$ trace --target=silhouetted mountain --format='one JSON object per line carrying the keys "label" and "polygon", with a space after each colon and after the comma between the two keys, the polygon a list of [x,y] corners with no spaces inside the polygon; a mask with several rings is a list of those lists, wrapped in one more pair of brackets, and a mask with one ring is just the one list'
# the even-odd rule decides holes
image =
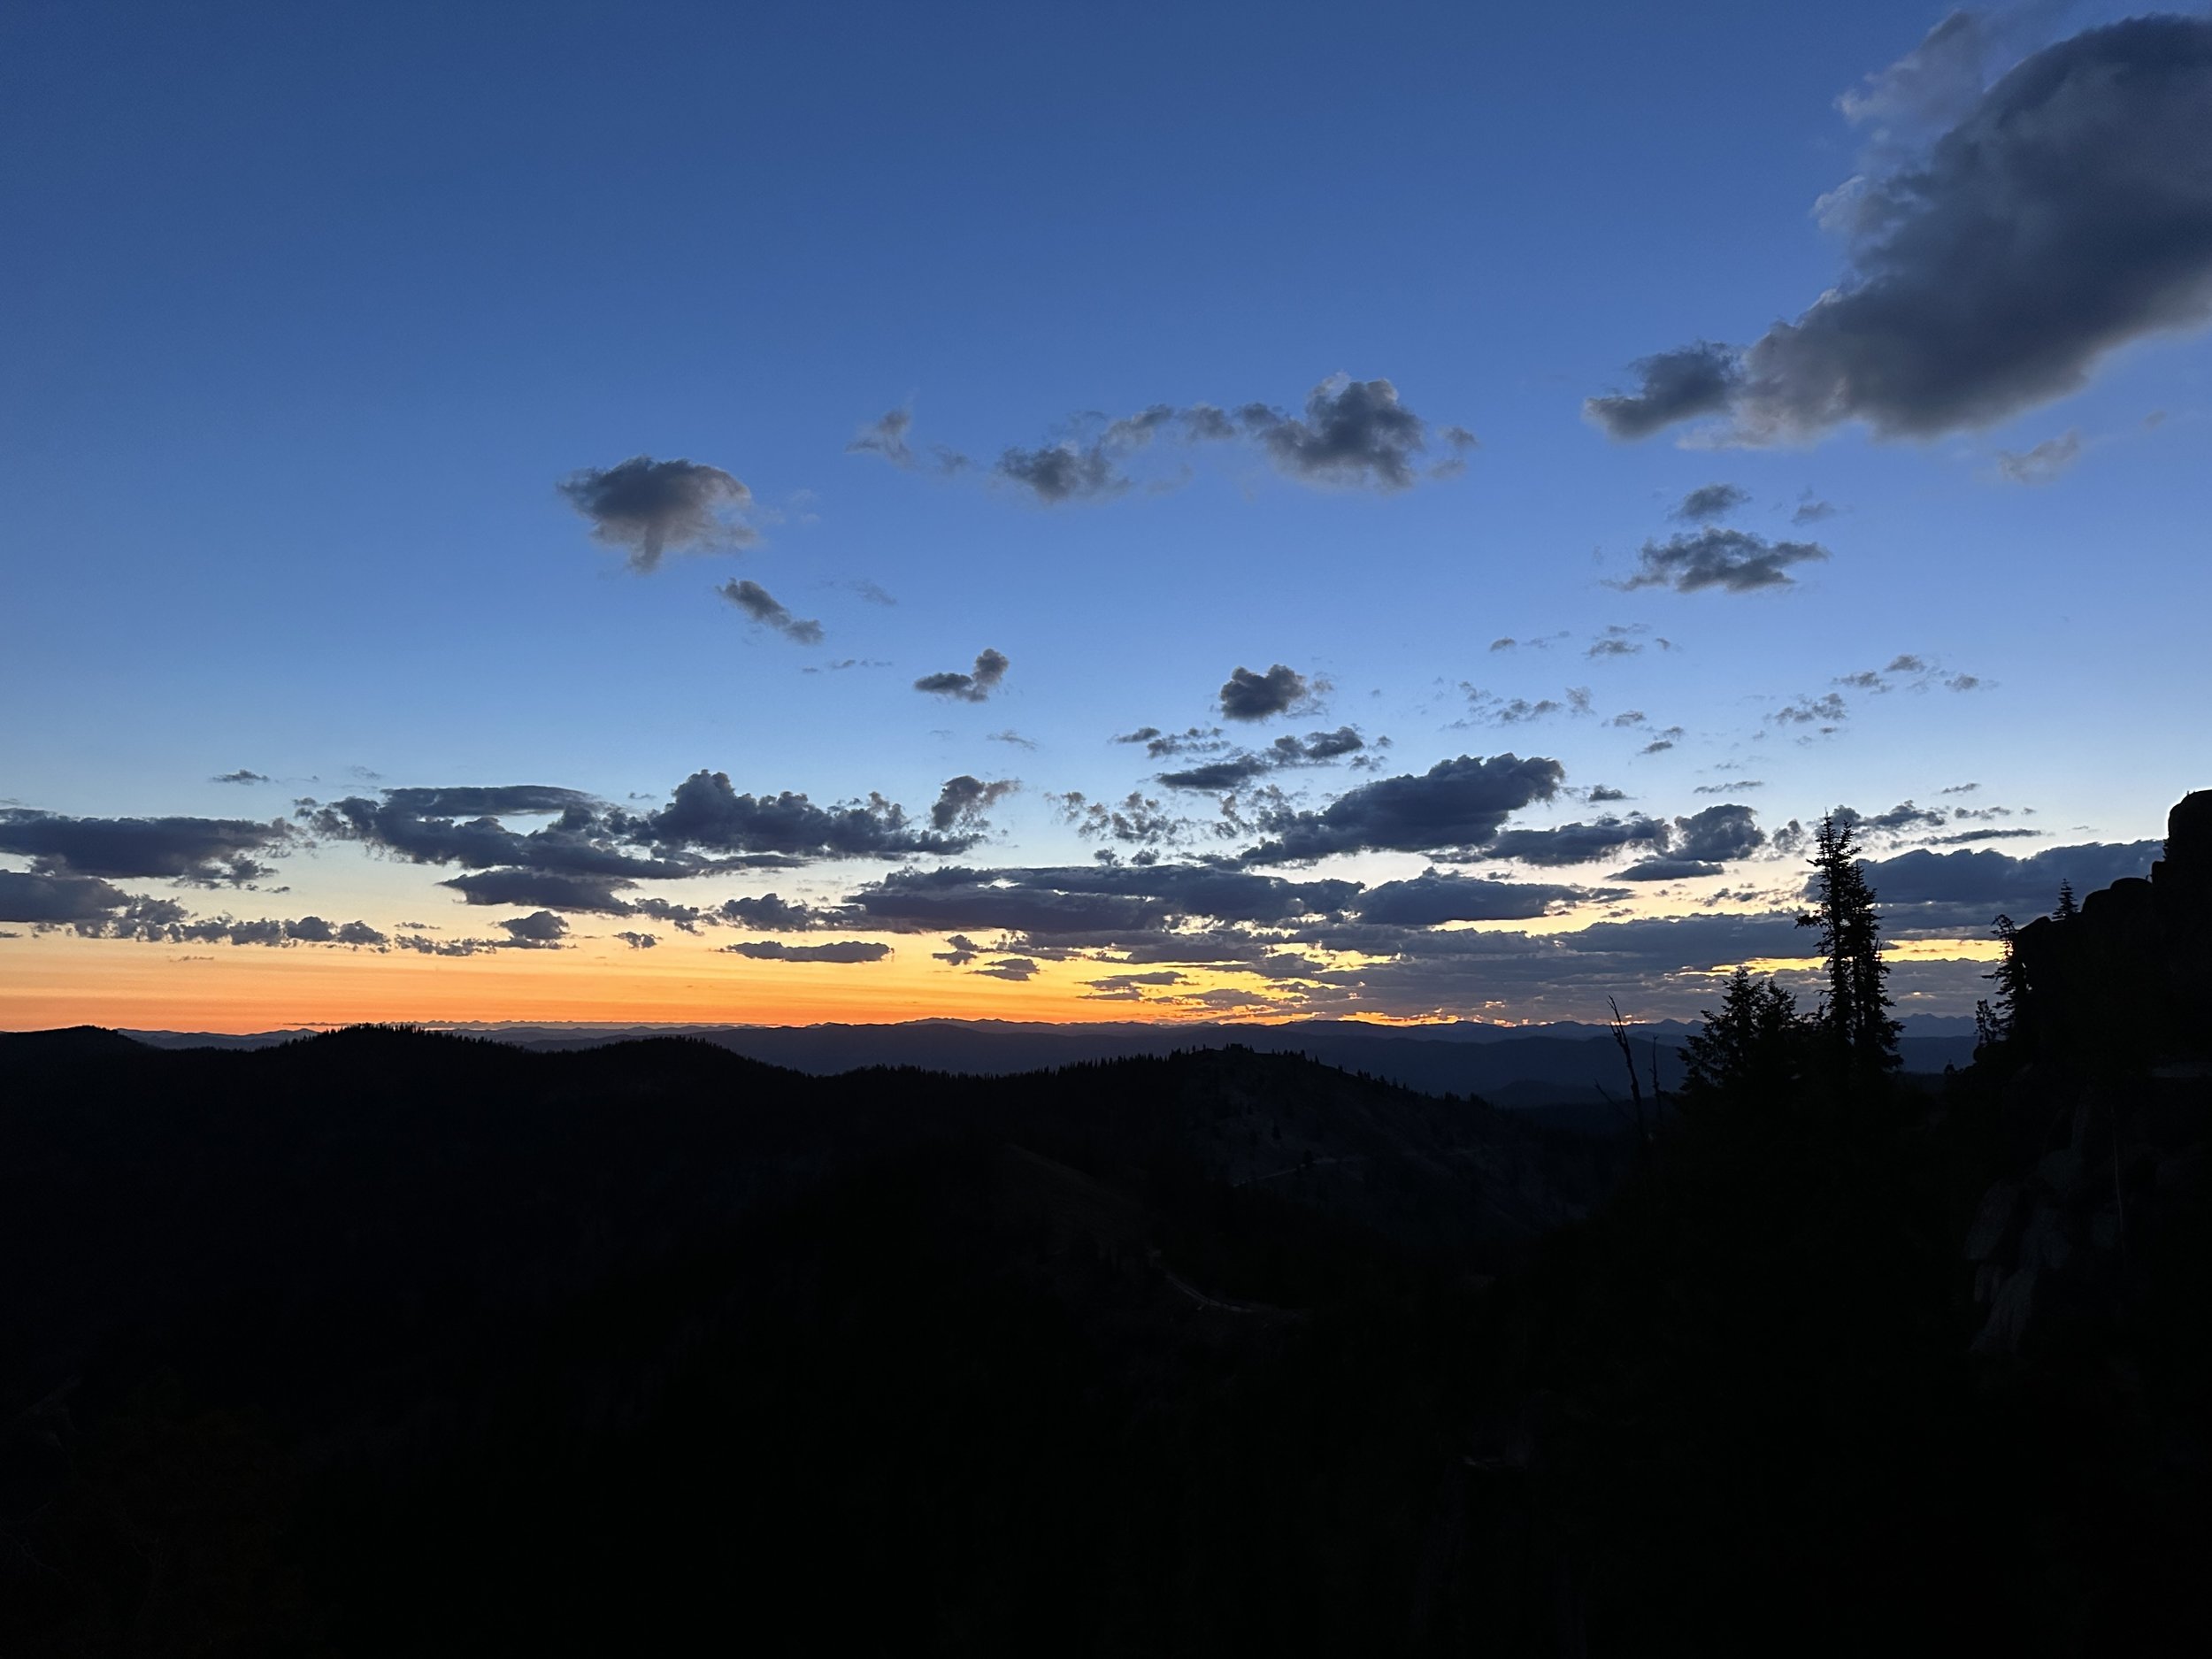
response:
{"label": "silhouetted mountain", "polygon": [[[2186,1654],[2200,1647],[2212,1546],[2212,1206],[2208,1206],[2212,828],[2200,795],[2177,808],[2165,862],[2016,935],[2008,1028],[1955,1076],[1908,1082],[1801,1043],[1753,1098],[1688,1091],[1640,1145],[1240,1044],[999,1076],[879,1067],[809,1076],[695,1037],[558,1048],[369,1027],[257,1048],[164,1050],[87,1029],[0,1039],[0,1253],[9,1288],[0,1348],[0,1650],[10,1654],[687,1649],[702,1642],[813,1652],[1846,1653]],[[1387,1036],[1308,1025],[1268,1040],[1375,1044],[1407,1072],[1515,1049],[1522,1073],[1584,1065],[1589,1035]]]}

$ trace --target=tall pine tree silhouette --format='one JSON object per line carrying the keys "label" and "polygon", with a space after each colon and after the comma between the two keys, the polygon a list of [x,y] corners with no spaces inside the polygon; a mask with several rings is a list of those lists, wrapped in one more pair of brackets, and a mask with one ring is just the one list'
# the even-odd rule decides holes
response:
{"label": "tall pine tree silhouette", "polygon": [[1816,910],[1798,918],[1798,926],[1819,928],[1821,951],[1826,961],[1827,989],[1815,1022],[1837,1061],[1847,1070],[1886,1070],[1899,1064],[1896,1048],[1899,1023],[1889,1017],[1891,1000],[1885,987],[1889,967],[1882,956],[1875,896],[1859,861],[1854,824],[1832,813],[1821,821],[1814,859]]}

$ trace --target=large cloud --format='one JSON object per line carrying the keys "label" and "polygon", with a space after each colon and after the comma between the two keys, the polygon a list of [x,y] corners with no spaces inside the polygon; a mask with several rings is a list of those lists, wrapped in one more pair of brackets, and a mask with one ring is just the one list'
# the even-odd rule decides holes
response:
{"label": "large cloud", "polygon": [[862,964],[878,962],[891,955],[891,947],[874,941],[839,941],[813,945],[788,945],[775,940],[742,941],[723,948],[727,952],[757,960],[847,964]]}
{"label": "large cloud", "polygon": [[657,461],[640,455],[606,469],[582,469],[557,486],[562,495],[591,523],[594,539],[624,550],[630,567],[641,572],[654,571],[669,550],[704,550],[747,546],[758,540],[757,533],[736,516],[752,501],[749,488],[725,470],[684,459]]}
{"label": "large cloud", "polygon": [[1660,850],[1671,842],[1671,828],[1665,821],[1633,813],[1626,818],[1605,817],[1591,822],[1575,822],[1543,828],[1521,828],[1505,831],[1494,837],[1483,849],[1487,856],[1541,866],[1560,867],[1581,864],[1613,856],[1624,849],[1644,847]]}
{"label": "large cloud", "polygon": [[1366,741],[1354,727],[1345,726],[1330,732],[1312,732],[1303,739],[1286,733],[1260,751],[1238,751],[1220,759],[1158,774],[1158,782],[1170,788],[1208,793],[1238,789],[1259,777],[1287,768],[1317,764],[1363,751]]}
{"label": "large cloud", "polygon": [[[1586,410],[1616,437],[1640,437],[1674,420],[1727,410],[1738,442],[1793,442],[1858,419],[1880,435],[1924,437],[1994,423],[2078,389],[2110,349],[2154,332],[2195,326],[2212,314],[2212,19],[2154,15],[2089,30],[2035,53],[1995,83],[1922,158],[1850,182],[1824,203],[1824,219],[1848,236],[1851,271],[1794,321],[1777,324],[1737,358],[1707,345],[1645,361],[1645,388],[1633,396],[1592,399]],[[1957,60],[1923,43],[1928,63],[1952,75]]]}
{"label": "large cloud", "polygon": [[1508,817],[1531,803],[1551,799],[1564,779],[1564,770],[1555,759],[1506,754],[1483,758],[1464,756],[1439,762],[1427,773],[1382,779],[1348,792],[1322,810],[1279,814],[1265,826],[1274,838],[1247,853],[1247,862],[1260,864],[1311,860],[1335,853],[1374,849],[1431,852],[1481,848],[1492,841]]}
{"label": "large cloud", "polygon": [[1361,895],[1355,908],[1364,921],[1403,926],[1427,926],[1441,923],[1534,919],[1588,896],[1585,889],[1565,886],[1511,882],[1429,872],[1417,878],[1377,885]]}
{"label": "large cloud", "polygon": [[2062,880],[2070,882],[2078,894],[2085,895],[2124,877],[2143,876],[2161,853],[2162,842],[2147,841],[2127,843],[2092,843],[2048,849],[2021,857],[1989,849],[1938,852],[1919,849],[1863,864],[1868,879],[1882,907],[1928,907],[1932,913],[1924,919],[1985,927],[2000,911],[2024,919],[2052,909]]}
{"label": "large cloud", "polygon": [[0,809],[0,852],[28,857],[38,872],[112,878],[155,878],[203,885],[241,884],[259,879],[273,872],[255,855],[283,851],[294,833],[285,823],[175,817],[151,818],[75,818],[23,809]]}

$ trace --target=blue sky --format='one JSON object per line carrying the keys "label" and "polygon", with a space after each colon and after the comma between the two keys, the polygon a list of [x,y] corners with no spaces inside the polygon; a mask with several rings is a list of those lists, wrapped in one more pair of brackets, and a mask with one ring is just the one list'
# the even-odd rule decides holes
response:
{"label": "blue sky", "polygon": [[[1573,870],[1564,918],[1778,914],[1798,868],[1782,829],[1837,806],[2010,811],[1868,832],[1877,859],[1980,828],[2036,829],[1989,851],[2144,841],[2204,767],[2206,380],[2200,194],[2164,219],[2180,296],[2110,323],[2069,390],[2031,389],[1901,434],[1898,403],[1768,432],[1755,396],[1632,440],[1608,435],[1584,400],[1638,388],[1638,361],[1706,340],[1743,349],[1871,266],[1817,204],[1847,180],[1909,174],[2021,59],[2072,51],[2117,10],[2044,6],[1977,14],[1973,75],[1934,8],[440,8],[22,7],[0,27],[0,200],[14,249],[0,274],[0,476],[12,505],[0,565],[0,795],[23,817],[292,821],[271,872],[205,889],[0,834],[0,874],[112,882],[205,918],[330,917],[490,941],[539,905],[466,905],[436,885],[464,869],[312,830],[293,804],[420,786],[557,785],[641,813],[703,768],[750,794],[891,799],[924,818],[950,778],[1020,784],[960,822],[972,844],[910,864],[1061,869],[1146,849],[1078,834],[1066,798],[1148,795],[1192,827],[1149,851],[1171,862],[1241,856],[1277,818],[1460,756],[1555,758],[1557,784],[1514,807],[1516,826],[1746,807],[1763,840],[1703,883],[1619,885],[1612,864]],[[727,925],[611,944],[635,918],[552,907],[568,929],[533,972],[603,973],[682,956],[738,1014],[803,982],[826,1009],[864,972],[1055,1018],[1160,941],[1012,935],[979,960],[1031,962],[979,987],[925,934],[815,928],[886,944],[867,964],[732,957]],[[0,993],[38,1024],[73,996],[102,1011],[181,943],[42,889],[0,924]],[[641,574],[557,487],[639,455],[718,469],[747,487],[749,547],[673,552]],[[1337,981],[1191,961],[1148,1008],[1275,1011],[1437,1013],[1463,1005],[1480,973],[1422,992],[1332,956]],[[1115,451],[1121,490],[1048,503],[995,465],[1148,409],[1261,405],[1279,425]],[[1210,757],[1351,726],[1358,761],[1283,768],[1230,819],[1117,733],[1221,728]],[[1295,461],[1309,395],[1386,379],[1426,437],[1403,477]],[[1764,587],[1626,588],[1643,549],[1711,526],[1821,549]],[[895,867],[812,849],[775,874],[710,861],[669,890],[695,907],[778,887],[832,907]],[[1479,841],[1351,850],[1301,875],[1379,883],[1423,871],[1549,881],[1557,872],[1479,857]],[[1678,964],[1623,966],[1624,1001],[1690,1011],[1721,947],[1701,942]],[[1233,668],[1298,673],[1305,700],[1271,720],[1224,721],[1218,694]],[[353,987],[406,950],[302,941],[271,956]],[[409,991],[419,1018],[472,1018],[490,947]],[[914,690],[989,647],[1010,664],[985,702]],[[787,639],[715,591],[744,580],[821,629],[818,644]],[[1601,994],[1502,977],[1496,1011],[1570,1011]],[[1981,963],[1916,966],[1929,1007],[1970,1007]],[[847,446],[888,410],[910,413],[910,468]],[[244,1007],[224,966],[177,962],[175,981]],[[1706,526],[1671,514],[1716,482],[1745,498]],[[1839,683],[1909,656],[1882,691]],[[2172,165],[2205,167],[2201,121]],[[1960,932],[1932,910],[1892,931]],[[1778,719],[1837,695],[1840,717]]]}

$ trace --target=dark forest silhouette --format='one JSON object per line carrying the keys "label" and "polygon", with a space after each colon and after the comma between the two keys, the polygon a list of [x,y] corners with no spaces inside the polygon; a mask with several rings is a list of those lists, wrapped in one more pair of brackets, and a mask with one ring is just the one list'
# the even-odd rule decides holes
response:
{"label": "dark forest silhouette", "polygon": [[1937,1081],[1898,1070],[1878,912],[1845,825],[1823,826],[1813,899],[1827,972],[1813,1005],[1740,972],[1664,1085],[1622,1032],[1640,1125],[1580,1133],[1284,1055],[1232,1047],[990,1079],[886,1069],[810,1078],[684,1040],[546,1053],[409,1030],[360,1028],[252,1052],[161,1051],[90,1028],[0,1038],[0,1653],[299,1655],[743,1647],[764,1651],[1169,1653],[2195,1652],[2205,1629],[2212,1305],[2204,1141],[2212,1098],[2212,793],[2182,801],[2154,872],[2009,922],[1973,1063]]}

